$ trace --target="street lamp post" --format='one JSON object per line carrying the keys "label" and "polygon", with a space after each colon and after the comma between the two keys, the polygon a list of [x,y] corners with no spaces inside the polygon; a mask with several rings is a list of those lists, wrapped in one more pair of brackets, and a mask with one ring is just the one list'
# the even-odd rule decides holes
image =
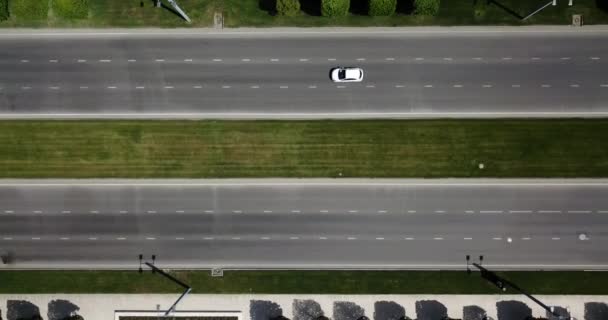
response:
{"label": "street lamp post", "polygon": [[[539,12],[543,10],[547,7],[553,5],[551,6],[556,6],[557,4],[557,0],[551,0],[546,4],[541,7],[528,15],[526,17],[522,18],[522,21],[524,21],[533,16]],[[572,6],[573,4],[573,0],[569,0],[569,4],[567,5]]]}
{"label": "street lamp post", "polygon": [[[151,268],[153,273],[157,272],[161,275],[176,283],[185,289],[185,290],[169,309],[165,312],[164,316],[168,316],[171,312],[175,311],[177,305],[186,295],[190,293],[192,288],[188,285],[167,273],[166,273],[161,269],[157,268],[154,264],[156,256],[152,254],[152,259],[153,263],[148,262],[144,262],[144,264]],[[140,254],[139,257],[140,266],[139,267],[139,273],[142,273],[142,263],[143,255]]]}

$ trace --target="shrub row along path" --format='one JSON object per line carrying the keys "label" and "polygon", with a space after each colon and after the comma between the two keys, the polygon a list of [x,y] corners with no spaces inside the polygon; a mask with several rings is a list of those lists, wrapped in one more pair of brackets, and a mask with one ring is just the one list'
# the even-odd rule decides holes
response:
{"label": "shrub row along path", "polygon": [[[426,116],[430,117],[513,116],[583,116],[608,114],[608,40],[607,32],[579,32],[557,28],[549,31],[514,30],[487,32],[477,29],[468,32],[460,31],[375,31],[359,34],[318,30],[296,33],[242,33],[212,34],[188,32],[165,35],[156,33],[52,35],[0,36],[0,113],[1,117],[182,117],[252,117],[257,118],[280,117],[391,117]],[[365,70],[363,83],[340,84],[329,81],[329,70],[337,66],[359,66]]]}
{"label": "shrub row along path", "polygon": [[6,268],[127,268],[137,266],[137,255],[155,256],[162,266],[174,268],[363,268],[464,269],[467,253],[475,260],[482,254],[487,268],[519,270],[540,269],[606,269],[608,265],[608,200],[605,196],[608,186],[605,181],[578,181],[563,183],[552,181],[479,181],[325,180],[298,180],[148,181],[144,180],[122,181],[4,181],[0,187],[0,245],[9,262]]}

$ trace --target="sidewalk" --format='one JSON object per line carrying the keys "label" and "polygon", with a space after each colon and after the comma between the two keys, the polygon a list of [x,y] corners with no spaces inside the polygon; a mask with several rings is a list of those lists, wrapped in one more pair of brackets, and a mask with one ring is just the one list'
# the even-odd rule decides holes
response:
{"label": "sidewalk", "polygon": [[[266,320],[281,315],[294,320],[313,320],[321,314],[333,320],[356,320],[363,316],[375,320],[396,320],[404,316],[414,319],[425,320],[438,320],[444,315],[458,319],[477,320],[484,311],[493,319],[502,320],[520,320],[529,315],[536,317],[547,317],[545,310],[521,295],[223,295],[193,294],[186,297],[178,306],[177,311],[241,311],[242,320]],[[0,308],[4,319],[11,320],[39,312],[43,319],[56,320],[68,315],[70,311],[76,311],[87,320],[106,320],[115,318],[115,310],[127,310],[150,311],[166,310],[178,298],[177,294],[146,294],[136,295],[104,294],[0,295]],[[546,296],[538,295],[538,299],[549,306],[558,306],[570,310],[570,315],[580,320],[608,320],[608,296]]]}

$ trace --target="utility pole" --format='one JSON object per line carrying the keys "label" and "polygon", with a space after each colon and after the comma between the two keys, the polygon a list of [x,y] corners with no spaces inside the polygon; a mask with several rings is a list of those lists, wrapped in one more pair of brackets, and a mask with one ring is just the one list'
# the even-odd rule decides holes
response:
{"label": "utility pole", "polygon": [[[191,292],[191,287],[176,278],[165,272],[161,269],[157,268],[154,264],[156,257],[155,255],[152,255],[152,264],[146,261],[144,264],[151,268],[153,273],[157,272],[161,275],[179,285],[185,289],[185,290],[169,309],[165,312],[164,316],[168,316],[171,312],[175,311],[176,306],[185,296]],[[139,261],[140,264],[139,269],[139,273],[143,273],[142,266],[143,255],[139,254]]]}
{"label": "utility pole", "polygon": [[[556,6],[557,4],[557,0],[551,0],[551,1],[541,7],[528,15],[526,17],[522,18],[522,21],[524,21],[533,16],[539,12],[543,10],[547,7],[553,5],[551,6]],[[569,0],[569,4],[567,5],[572,6],[573,4],[573,0]]]}

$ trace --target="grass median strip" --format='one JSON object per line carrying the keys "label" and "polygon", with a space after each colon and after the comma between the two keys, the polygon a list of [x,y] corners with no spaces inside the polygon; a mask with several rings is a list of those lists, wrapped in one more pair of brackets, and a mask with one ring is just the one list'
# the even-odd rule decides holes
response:
{"label": "grass median strip", "polygon": [[[193,287],[193,293],[279,293],[392,294],[493,294],[501,293],[498,289],[481,278],[477,271],[469,275],[464,271],[224,271],[224,277],[211,277],[209,271],[180,271],[171,273]],[[179,292],[181,288],[157,275],[147,272],[140,274],[134,271],[0,271],[0,293],[110,293],[160,293]],[[499,274],[532,293],[539,294],[608,294],[608,272],[505,272]]]}
{"label": "grass median strip", "polygon": [[608,119],[588,120],[432,120],[298,121],[0,121],[0,178],[109,178],[113,177],[146,178],[303,177],[608,177]]}

